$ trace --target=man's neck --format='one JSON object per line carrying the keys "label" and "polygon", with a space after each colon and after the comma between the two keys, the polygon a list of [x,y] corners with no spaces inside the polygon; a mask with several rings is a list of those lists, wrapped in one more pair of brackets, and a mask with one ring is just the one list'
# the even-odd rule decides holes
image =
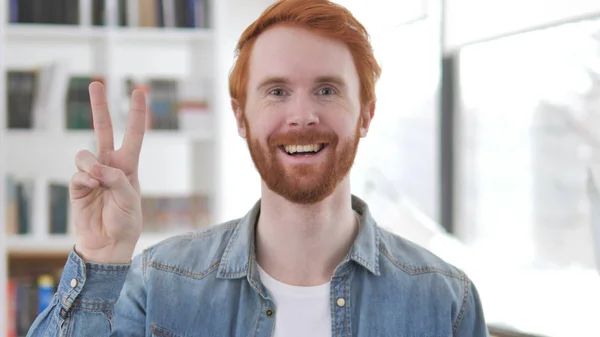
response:
{"label": "man's neck", "polygon": [[259,265],[274,278],[284,283],[301,286],[312,286],[328,282],[331,278],[336,267],[343,259],[350,249],[358,232],[358,219],[352,209],[349,182],[346,178],[331,195],[321,202],[311,205],[300,205],[292,203],[263,187],[263,192],[261,198],[261,210],[256,231],[256,252]]}

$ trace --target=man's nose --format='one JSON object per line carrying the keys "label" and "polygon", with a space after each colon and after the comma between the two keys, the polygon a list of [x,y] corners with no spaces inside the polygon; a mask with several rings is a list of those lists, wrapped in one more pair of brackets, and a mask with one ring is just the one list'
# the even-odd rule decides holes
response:
{"label": "man's nose", "polygon": [[307,98],[298,96],[291,102],[292,106],[289,107],[288,114],[288,118],[287,122],[290,127],[304,127],[313,126],[319,123],[318,113],[318,109],[317,105]]}

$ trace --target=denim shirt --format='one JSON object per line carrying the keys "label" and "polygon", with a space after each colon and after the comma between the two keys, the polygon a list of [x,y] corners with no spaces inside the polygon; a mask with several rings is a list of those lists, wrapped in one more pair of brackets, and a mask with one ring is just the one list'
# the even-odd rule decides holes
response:
{"label": "denim shirt", "polygon": [[[254,252],[254,229],[260,210],[260,200],[244,217],[187,234],[173,237],[146,249],[126,265],[104,265],[84,262],[74,251],[69,255],[56,293],[50,306],[38,316],[27,336],[248,336],[265,337],[273,335],[277,307],[260,279]],[[346,258],[336,268],[330,284],[331,336],[479,337],[489,336],[478,292],[466,274],[423,248],[378,226],[364,201],[352,195],[352,207],[360,216],[360,230]]]}

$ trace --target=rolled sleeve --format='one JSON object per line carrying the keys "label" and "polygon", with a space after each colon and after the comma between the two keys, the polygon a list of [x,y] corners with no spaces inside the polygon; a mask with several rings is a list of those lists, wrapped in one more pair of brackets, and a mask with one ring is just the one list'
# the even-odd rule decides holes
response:
{"label": "rolled sleeve", "polygon": [[67,312],[73,308],[77,308],[85,310],[106,310],[112,308],[119,297],[131,265],[129,264],[99,264],[86,262],[73,250],[69,255],[58,286],[58,294],[62,307],[61,312],[61,316],[66,315]]}

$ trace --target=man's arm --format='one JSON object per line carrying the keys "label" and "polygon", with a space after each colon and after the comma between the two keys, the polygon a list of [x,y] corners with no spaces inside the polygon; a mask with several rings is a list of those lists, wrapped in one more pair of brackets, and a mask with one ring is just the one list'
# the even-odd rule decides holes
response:
{"label": "man's arm", "polygon": [[489,331],[486,323],[482,305],[479,294],[475,286],[471,280],[467,279],[466,293],[461,310],[455,323],[454,334],[455,337],[489,337]]}
{"label": "man's arm", "polygon": [[68,258],[59,283],[57,291],[53,298],[51,304],[36,318],[26,337],[57,336],[143,336],[145,332],[144,328],[145,316],[144,310],[145,304],[145,283],[142,277],[142,255],[137,256],[130,264],[102,264],[86,263],[73,250]]}

